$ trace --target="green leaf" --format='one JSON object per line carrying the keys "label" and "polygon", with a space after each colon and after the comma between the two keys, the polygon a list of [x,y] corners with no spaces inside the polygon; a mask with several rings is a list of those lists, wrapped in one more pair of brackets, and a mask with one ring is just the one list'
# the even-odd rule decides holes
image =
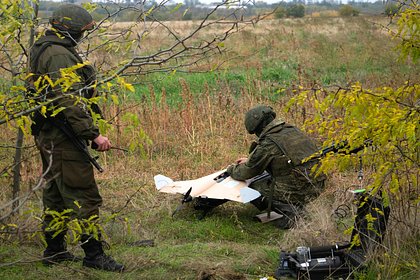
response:
{"label": "green leaf", "polygon": [[183,4],[182,3],[178,3],[170,12],[172,13],[178,11],[176,10],[180,10],[179,9]]}

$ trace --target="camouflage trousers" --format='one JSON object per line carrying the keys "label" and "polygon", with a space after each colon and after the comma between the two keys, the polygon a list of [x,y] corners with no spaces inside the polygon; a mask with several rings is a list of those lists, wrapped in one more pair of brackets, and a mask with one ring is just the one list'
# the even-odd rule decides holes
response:
{"label": "camouflage trousers", "polygon": [[[46,174],[47,183],[43,190],[43,204],[45,210],[51,210],[59,212],[68,209],[72,210],[70,217],[80,219],[88,219],[94,215],[99,215],[99,208],[102,204],[102,200],[94,178],[93,168],[89,161],[85,159],[83,154],[76,150],[68,148],[74,148],[68,142],[61,145],[57,145],[56,147],[40,146],[41,157],[43,165],[43,170]],[[44,218],[44,227],[48,226],[53,218],[47,211]]]}
{"label": "camouflage trousers", "polygon": [[322,191],[324,186],[324,181],[309,182],[309,181],[306,182],[297,180],[295,176],[291,175],[287,175],[279,178],[275,178],[274,180],[270,177],[257,181],[253,182],[250,187],[260,192],[262,196],[266,197],[268,199],[272,198],[273,206],[276,201],[280,204],[289,204],[294,205],[297,207],[302,207],[312,199],[316,198]]}

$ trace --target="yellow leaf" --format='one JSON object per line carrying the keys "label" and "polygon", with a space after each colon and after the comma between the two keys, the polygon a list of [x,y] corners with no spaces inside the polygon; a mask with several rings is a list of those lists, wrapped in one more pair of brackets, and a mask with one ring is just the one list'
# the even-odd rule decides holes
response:
{"label": "yellow leaf", "polygon": [[74,203],[80,210],[81,206],[77,200],[75,200]]}
{"label": "yellow leaf", "polygon": [[46,106],[42,106],[40,112],[44,117],[46,117],[47,107]]}
{"label": "yellow leaf", "polygon": [[113,94],[111,96],[112,101],[115,105],[119,105],[119,100],[117,95]]}
{"label": "yellow leaf", "polygon": [[52,112],[51,117],[54,117],[55,116],[65,109],[65,107],[61,107],[53,111],[53,114]]}
{"label": "yellow leaf", "polygon": [[126,89],[132,92],[135,92],[135,89],[133,85],[132,84],[126,83],[125,86]]}

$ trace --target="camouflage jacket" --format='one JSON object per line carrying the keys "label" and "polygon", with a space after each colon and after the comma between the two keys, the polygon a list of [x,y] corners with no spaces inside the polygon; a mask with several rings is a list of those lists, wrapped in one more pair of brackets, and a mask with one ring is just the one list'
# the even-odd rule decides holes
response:
{"label": "camouflage jacket", "polygon": [[[80,79],[75,83],[64,94],[62,89],[59,85],[54,88],[47,87],[46,98],[53,98],[63,94],[66,96],[54,104],[55,108],[65,107],[62,113],[77,135],[82,138],[88,140],[94,140],[99,134],[99,130],[94,124],[89,110],[84,102],[76,102],[75,93],[88,98],[93,96],[89,96],[90,92],[82,89],[86,86],[96,81],[96,77],[95,70],[89,66],[85,66],[75,71]],[[31,50],[31,59],[30,64],[31,68],[31,72],[35,74],[35,79],[43,75],[47,75],[53,82],[62,77],[60,69],[71,67],[84,62],[74,49],[75,44],[68,38],[60,38],[51,31],[47,31],[46,35],[42,36],[34,45]],[[39,141],[58,144],[66,140],[66,136],[58,129],[47,122],[43,126],[40,134]]]}
{"label": "camouflage jacket", "polygon": [[258,175],[266,170],[272,176],[275,187],[274,199],[290,201],[294,203],[302,202],[307,197],[313,197],[319,190],[316,185],[325,180],[325,176],[321,175],[315,179],[311,172],[311,168],[317,162],[313,161],[302,163],[303,160],[319,150],[311,139],[297,128],[280,120],[274,120],[264,128],[258,140],[251,145],[250,152],[247,162],[230,166],[227,170],[235,180],[246,180]]}

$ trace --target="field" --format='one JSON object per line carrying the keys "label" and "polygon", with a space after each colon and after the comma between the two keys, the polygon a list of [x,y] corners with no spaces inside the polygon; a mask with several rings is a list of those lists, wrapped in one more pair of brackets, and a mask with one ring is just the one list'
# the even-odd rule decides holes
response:
{"label": "field", "polygon": [[[279,230],[271,224],[261,224],[252,217],[260,212],[251,206],[230,202],[219,207],[202,220],[197,220],[197,213],[188,204],[172,218],[172,213],[181,201],[182,197],[160,193],[154,189],[153,175],[162,174],[177,180],[198,178],[224,168],[241,156],[246,156],[252,137],[246,133],[243,123],[243,115],[249,107],[259,103],[269,104],[287,121],[301,127],[311,112],[295,105],[286,112],[285,107],[299,86],[310,88],[320,85],[327,87],[346,86],[358,81],[368,88],[399,85],[407,81],[420,82],[420,66],[399,59],[396,44],[383,27],[388,24],[387,19],[378,17],[354,17],[350,18],[316,18],[267,20],[234,35],[224,43],[228,53],[214,59],[227,62],[217,71],[198,73],[154,74],[135,81],[135,93],[124,93],[119,96],[119,106],[104,103],[105,118],[113,124],[106,134],[116,146],[129,148],[129,152],[113,150],[100,156],[99,160],[106,171],[96,176],[104,202],[100,215],[109,219],[104,225],[112,255],[127,266],[125,273],[117,274],[83,268],[80,263],[45,267],[39,262],[43,247],[39,233],[40,227],[38,218],[42,215],[41,191],[34,192],[10,223],[18,225],[18,231],[12,226],[0,233],[0,279],[7,279],[178,279],[218,279],[245,280],[273,276],[278,264],[279,249],[293,250],[300,245],[322,245],[349,240],[344,231],[352,225],[351,212],[345,219],[336,219],[332,213],[340,204],[353,205],[348,190],[367,183],[373,168],[366,163],[363,182],[357,181],[357,168],[330,174],[326,191],[308,207],[309,215],[300,221],[297,227],[288,231]],[[387,259],[375,262],[360,279],[419,279],[418,254],[410,254],[414,248],[404,246],[403,242],[419,238],[407,236],[396,228],[392,228],[384,246],[397,245],[398,251]],[[28,135],[25,139],[22,194],[28,193],[40,173],[40,164],[32,138]],[[0,135],[2,168],[12,161],[15,131],[10,127]],[[11,199],[11,171],[0,178],[3,189],[0,198],[2,205]],[[154,239],[154,247],[142,247],[136,241]],[[80,246],[72,244],[68,248],[77,255],[83,256]],[[150,48],[165,39],[151,37]],[[320,145],[327,140],[311,133]]]}

